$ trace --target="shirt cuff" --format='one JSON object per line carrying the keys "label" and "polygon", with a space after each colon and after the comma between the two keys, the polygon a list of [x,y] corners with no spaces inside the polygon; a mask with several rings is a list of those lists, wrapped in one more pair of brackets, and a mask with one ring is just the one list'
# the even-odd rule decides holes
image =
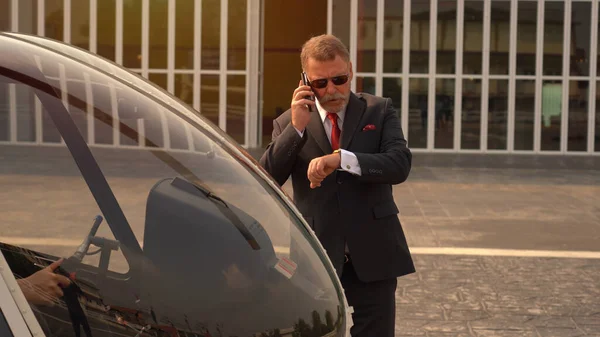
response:
{"label": "shirt cuff", "polygon": [[340,152],[341,152],[341,170],[349,172],[355,175],[356,175],[360,176],[362,173],[358,160],[355,154],[351,152],[342,149]]}
{"label": "shirt cuff", "polygon": [[294,127],[294,128],[301,138],[303,137],[304,129],[303,131],[299,131],[298,129]]}

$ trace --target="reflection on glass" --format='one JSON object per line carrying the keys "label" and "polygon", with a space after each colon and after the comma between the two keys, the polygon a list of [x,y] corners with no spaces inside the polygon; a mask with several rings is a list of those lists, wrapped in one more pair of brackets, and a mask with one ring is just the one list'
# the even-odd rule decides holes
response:
{"label": "reflection on glass", "polygon": [[150,1],[149,37],[149,67],[152,69],[167,69],[168,28],[168,1]]}
{"label": "reflection on glass", "polygon": [[97,2],[97,46],[97,54],[109,60],[115,61],[115,46],[116,24],[115,20],[116,16],[116,9],[115,0],[103,0]]}
{"label": "reflection on glass", "polygon": [[[45,182],[36,191],[38,197],[33,193],[25,193],[20,196],[27,205],[16,205],[10,210],[5,208],[0,218],[7,229],[26,228],[31,229],[33,224],[45,221],[51,224],[53,228],[62,230],[62,237],[74,238],[78,236],[84,238],[92,225],[95,216],[101,213],[85,182],[81,177],[77,165],[72,161],[58,160],[57,156],[69,156],[68,151],[60,147],[47,148],[45,156],[30,150],[29,162],[40,165],[44,162],[53,164],[52,169],[43,173],[38,169],[32,170],[40,176],[31,179],[31,183]],[[41,265],[45,265],[49,262],[26,248],[43,248],[44,253],[62,257],[72,256],[77,247],[69,246],[32,245],[17,248],[0,242],[0,251],[9,262],[13,271],[25,271],[16,275],[23,277],[31,273],[31,269],[24,266],[15,265],[15,260],[19,260],[19,255],[23,254],[20,260]],[[122,274],[128,271],[129,267],[121,251],[113,251],[106,267],[108,271],[116,272]],[[83,268],[98,268],[100,257],[100,253],[83,257],[80,263]],[[104,221],[97,231],[97,236],[114,242],[115,238]],[[48,214],[59,211],[64,217],[60,223],[49,219],[43,220],[44,214]],[[12,212],[19,213],[28,212],[28,216],[27,220],[21,219],[19,223],[10,220]],[[35,302],[38,306],[32,308],[37,315],[50,308]],[[56,234],[38,228],[36,232],[47,237],[57,237]],[[56,198],[56,190],[61,190],[59,202],[48,203],[41,200]],[[14,168],[24,167],[25,161],[16,161]],[[48,179],[42,175],[52,174],[54,179]],[[31,213],[26,210],[34,207],[36,211]],[[85,277],[76,281],[85,284]],[[56,299],[58,305],[62,300]],[[130,188],[136,189],[132,184]]]}
{"label": "reflection on glass", "polygon": [[537,2],[522,1],[518,1],[517,36],[517,75],[535,75],[536,69],[536,47],[537,37],[536,33],[537,29]]}
{"label": "reflection on glass", "polygon": [[[44,107],[42,110],[42,141],[50,143],[60,143],[61,139],[60,135],[55,126],[47,110]],[[49,69],[44,69],[42,63],[42,68],[45,72],[46,76],[49,78],[49,82],[59,87],[60,88],[59,80],[60,72],[56,67],[52,67]],[[64,72],[65,68],[60,67]]]}
{"label": "reflection on glass", "polygon": [[219,75],[202,75],[200,82],[200,113],[211,121],[216,125],[219,125]]}
{"label": "reflection on glass", "polygon": [[[141,119],[137,116],[131,116],[125,113],[119,113],[119,126],[120,124],[119,137],[118,142],[119,146],[139,146],[140,144],[147,145],[144,140],[137,137],[130,137],[129,132],[127,131],[132,131],[138,134],[146,134],[146,127],[150,122],[147,120]],[[121,108],[131,103],[127,102],[120,102],[119,107]],[[151,129],[152,124],[147,132],[160,132],[160,129]]]}
{"label": "reflection on glass", "polygon": [[453,121],[454,111],[455,85],[455,79],[436,79],[436,86],[435,111],[435,134],[434,147],[438,149],[449,149],[453,148],[454,140],[454,125]]}
{"label": "reflection on glass", "polygon": [[[46,109],[42,109],[42,141],[46,143],[60,143],[61,139],[60,135],[56,129]],[[104,142],[101,138],[97,136],[95,141],[100,144],[104,143],[109,145],[108,141]]]}
{"label": "reflection on glass", "polygon": [[428,73],[429,69],[429,53],[430,9],[430,5],[429,1],[411,2],[411,21],[410,44],[410,73]]}
{"label": "reflection on glass", "polygon": [[556,151],[560,150],[561,125],[562,111],[562,81],[544,81],[542,89],[542,119],[541,142],[541,150],[546,151]]}
{"label": "reflection on glass", "polygon": [[88,106],[79,103],[78,98],[79,97],[85,96],[86,92],[85,90],[86,86],[92,85],[91,81],[85,77],[83,73],[79,72],[75,69],[64,67],[64,71],[62,65],[59,65],[59,76],[65,78],[64,82],[58,81],[54,83],[69,94],[67,98],[67,109],[71,117],[79,132],[86,137],[88,133]]}
{"label": "reflection on glass", "polygon": [[462,111],[461,126],[461,149],[480,149],[481,121],[481,79],[464,79],[463,84]]}
{"label": "reflection on glass", "polygon": [[375,95],[375,89],[376,91],[375,84],[375,79],[372,77],[356,77],[356,91],[359,92],[363,92]]}
{"label": "reflection on glass", "polygon": [[[134,1],[128,1],[124,3],[123,13],[123,66],[130,68],[141,68],[141,45],[142,23],[142,0],[136,0]],[[150,40],[153,44],[154,35],[152,34],[153,24],[151,21],[150,26]],[[148,58],[152,59],[153,50],[152,49]],[[163,21],[166,17],[166,14],[163,18]]]}
{"label": "reflection on glass", "polygon": [[393,1],[385,1],[384,16],[384,44],[383,67],[383,71],[386,73],[402,73],[402,51],[404,35],[403,30],[404,15],[403,8],[405,0],[395,0]]}
{"label": "reflection on glass", "polygon": [[246,90],[245,75],[229,75],[227,78],[227,107],[226,112],[227,116],[226,129],[228,134],[240,144],[245,144],[245,119],[246,105],[245,107]]}
{"label": "reflection on glass", "polygon": [[508,60],[510,40],[510,24],[511,6],[510,1],[502,0],[496,0],[492,2],[491,9],[490,44],[490,74],[508,74],[509,61]]}
{"label": "reflection on glass", "polygon": [[332,34],[338,37],[347,47],[350,51],[350,36],[349,38],[350,30],[350,0],[333,0],[332,17]]}
{"label": "reflection on glass", "polygon": [[428,122],[428,79],[420,78],[411,78],[409,81],[409,110],[408,143],[411,148],[426,148],[427,146]]}
{"label": "reflection on glass", "polygon": [[377,10],[376,2],[368,0],[359,0],[358,9],[357,34],[357,54],[356,65],[355,67],[357,72],[375,72],[375,54],[377,35],[377,28],[376,24]]}
{"label": "reflection on glass", "polygon": [[588,129],[588,107],[589,81],[569,81],[569,105],[568,138],[567,151],[587,151]]}
{"label": "reflection on glass", "polygon": [[193,74],[192,72],[184,74],[175,74],[175,95],[184,102],[191,106],[193,105],[193,98],[195,93],[193,86],[194,85],[193,78]]}
{"label": "reflection on glass", "polygon": [[483,31],[483,13],[484,1],[474,1],[466,0],[465,2],[464,23],[464,42],[463,69],[463,73],[468,74],[481,74],[482,70]]}
{"label": "reflection on glass", "polygon": [[[93,131],[94,129],[94,143],[106,145],[111,144],[118,144],[118,138],[115,142],[115,135],[113,131],[113,123],[116,116],[112,114],[116,109],[113,108],[114,101],[110,99],[114,95],[115,89],[105,85],[92,83],[92,89],[94,93],[93,98],[93,103],[95,107],[94,112]],[[49,126],[53,134],[60,136],[54,125],[51,121],[47,111],[43,112],[44,122],[42,126],[44,140],[47,136]],[[103,110],[110,111],[111,114],[100,113],[98,110]]]}
{"label": "reflection on glass", "polygon": [[[17,172],[34,167],[31,183],[39,186],[35,191],[22,193],[19,198],[22,204],[11,206],[2,210],[0,220],[8,230],[19,228],[33,228],[33,224],[41,222],[46,215],[56,212],[62,213],[60,221],[45,220],[50,225],[48,229],[36,228],[35,233],[48,238],[57,233],[64,238],[85,237],[91,226],[93,217],[101,213],[76,164],[69,156],[69,151],[63,146],[45,147],[42,152],[32,146],[14,153],[27,153],[26,159],[16,160],[12,158],[11,172],[5,171],[0,177],[6,184],[6,178]],[[107,127],[110,140],[113,133],[111,115],[107,116],[100,111],[106,108],[110,109],[110,95],[106,96],[103,90],[113,88],[116,94],[118,86],[110,86],[105,82],[94,81],[87,77],[90,73],[70,62],[65,65],[57,65],[56,59],[41,58],[47,83],[69,94],[64,105],[60,105],[76,126],[82,140],[89,142],[87,122],[89,117],[96,116],[96,124],[102,124]],[[25,140],[23,136],[31,135],[33,106],[35,94],[31,86],[23,83],[17,83],[17,102],[18,140]],[[47,122],[42,125],[44,134],[48,137],[45,141],[60,141],[60,134],[47,110],[48,105],[40,104]],[[106,267],[110,271],[126,273],[129,268],[121,251],[113,251]],[[45,253],[63,257],[71,256],[76,248],[69,245],[53,246],[34,245],[37,249],[44,247]],[[98,266],[100,262],[100,254],[82,257],[81,264],[87,266]],[[36,255],[0,243],[3,253],[11,255],[19,251],[30,258]],[[98,230],[97,235],[109,240],[116,239],[105,224]],[[13,214],[24,214],[27,208],[36,210],[28,213],[27,219],[21,217],[15,223]],[[132,121],[128,115],[121,110],[120,122],[124,123]],[[120,97],[117,109],[124,108],[130,100]],[[92,90],[89,95],[84,85],[86,77],[90,79],[88,88]],[[38,258],[29,261],[44,265],[48,262]],[[118,186],[112,190],[119,193],[123,186]],[[2,148],[3,156],[12,155]],[[93,101],[86,102],[85,97],[94,97]],[[137,187],[130,186],[132,194]],[[53,198],[56,202],[45,202]],[[126,130],[121,123],[121,130]],[[0,76],[1,81],[7,79]],[[51,110],[57,112],[55,107]],[[22,276],[27,274],[17,273]],[[41,313],[35,309],[37,314]],[[55,193],[60,190],[60,194]]]}
{"label": "reflection on glass", "polygon": [[591,41],[590,37],[591,21],[591,3],[587,2],[572,2],[571,28],[571,48],[570,74],[573,76],[588,76],[590,72],[590,45]]}
{"label": "reflection on glass", "polygon": [[508,80],[490,80],[489,84],[488,129],[488,149],[499,150],[507,150],[507,134],[508,112]]}
{"label": "reflection on glass", "polygon": [[438,2],[437,43],[437,59],[436,73],[447,74],[451,74],[455,73],[456,45],[456,18],[457,4],[456,0],[442,0]]}
{"label": "reflection on glass", "polygon": [[228,17],[228,64],[227,68],[231,70],[244,70],[246,67],[246,37],[247,5],[247,0],[229,0]]}
{"label": "reflection on glass", "polygon": [[597,82],[597,83],[595,99],[596,100],[595,123],[595,130],[594,151],[596,152],[600,152],[600,109],[597,107],[600,107],[600,81]]}
{"label": "reflection on glass", "polygon": [[[17,136],[16,134],[17,141],[31,142],[36,140],[35,115],[35,97],[32,91],[28,88],[22,85],[16,85],[16,97],[17,101],[16,104],[23,109],[18,115],[17,122]],[[3,119],[0,113],[0,127],[6,130],[4,122],[9,120],[7,119]],[[7,100],[2,102],[9,102],[8,98]],[[0,100],[2,95],[0,94]]]}
{"label": "reflection on glass", "polygon": [[[160,118],[146,118],[144,121],[144,128],[146,136],[145,146],[151,146],[160,147],[165,146],[165,142],[162,136],[163,125]],[[155,84],[162,88],[166,90],[167,84],[167,74],[160,74],[150,73],[148,79]],[[157,117],[161,114],[164,114],[164,109],[156,107],[158,113],[154,112],[154,116]],[[155,136],[153,135],[161,135],[161,137]]]}
{"label": "reflection on glass", "polygon": [[221,17],[220,10],[221,0],[202,0],[202,13],[201,44],[202,48],[201,53],[201,68],[214,70],[219,69],[220,63],[220,23]]}
{"label": "reflection on glass", "polygon": [[543,74],[558,76],[562,75],[563,44],[564,30],[564,2],[545,2],[544,23],[544,37]]}
{"label": "reflection on glass", "polygon": [[[0,83],[8,83],[5,75],[17,80],[19,86],[40,88],[40,82],[50,89],[47,94],[37,93],[44,108],[57,123],[56,130],[65,137],[66,144],[48,147],[27,146],[16,151],[10,147],[0,147],[0,156],[11,163],[0,175],[7,188],[0,191],[0,199],[8,201],[19,183],[38,187],[19,194],[19,203],[0,203],[0,222],[6,230],[17,230],[28,238],[43,237],[36,243],[16,243],[10,238],[2,238],[0,250],[15,278],[27,277],[60,257],[67,257],[57,272],[73,277],[70,286],[63,288],[64,297],[48,299],[53,306],[36,305],[32,307],[45,335],[118,337],[149,336],[277,336],[345,336],[345,310],[342,303],[343,294],[333,270],[327,263],[326,254],[268,179],[234,144],[223,140],[220,133],[182,104],[120,69],[113,77],[42,48],[35,47],[0,36],[0,43],[10,52],[0,60]],[[88,143],[85,129],[68,129],[71,122],[79,123],[74,115],[80,114],[107,128],[107,133],[119,139],[144,140],[139,147],[103,146]],[[37,55],[42,61],[42,71],[26,55]],[[83,254],[73,254],[89,235],[90,245],[81,246]],[[19,114],[29,106],[20,99],[16,110]],[[82,79],[92,85],[76,85]],[[59,239],[62,245],[46,244]],[[19,67],[6,72],[6,65]],[[65,102],[60,92],[70,95]],[[28,79],[25,84],[16,79]]]}
{"label": "reflection on glass", "polygon": [[193,69],[194,51],[194,12],[195,8],[194,1],[176,1],[175,26],[175,69]]}
{"label": "reflection on glass", "polygon": [[45,3],[45,36],[53,39],[61,41],[63,40],[64,27],[64,0],[46,0]]}
{"label": "reflection on glass", "polygon": [[[37,0],[21,0],[18,2],[19,8],[19,27],[18,31],[22,33],[37,34]],[[5,30],[10,30],[9,27],[3,28],[4,25],[10,25],[10,17],[9,20],[5,21],[4,14],[0,14],[0,31]],[[6,1],[2,2],[6,5],[0,4],[0,13],[5,13],[10,16],[10,11],[6,6],[10,2]]]}

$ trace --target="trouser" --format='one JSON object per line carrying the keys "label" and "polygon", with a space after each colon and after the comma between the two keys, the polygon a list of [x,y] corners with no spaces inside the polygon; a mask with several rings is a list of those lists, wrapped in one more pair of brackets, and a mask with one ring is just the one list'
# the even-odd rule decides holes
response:
{"label": "trouser", "polygon": [[365,283],[359,280],[356,274],[350,258],[344,265],[341,280],[349,306],[352,306],[354,311],[352,315],[353,325],[351,332],[351,337],[394,337],[395,331],[395,294],[397,286],[397,278],[386,280]]}

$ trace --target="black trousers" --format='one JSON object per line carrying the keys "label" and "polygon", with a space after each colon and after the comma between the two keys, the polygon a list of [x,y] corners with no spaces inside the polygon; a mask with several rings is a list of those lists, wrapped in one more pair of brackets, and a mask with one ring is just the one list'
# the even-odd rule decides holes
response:
{"label": "black trousers", "polygon": [[395,333],[395,294],[397,286],[397,278],[386,280],[366,283],[359,280],[350,259],[345,263],[341,278],[341,282],[344,289],[349,306],[352,306],[354,311],[352,315],[353,325],[350,332],[352,337],[394,337]]}

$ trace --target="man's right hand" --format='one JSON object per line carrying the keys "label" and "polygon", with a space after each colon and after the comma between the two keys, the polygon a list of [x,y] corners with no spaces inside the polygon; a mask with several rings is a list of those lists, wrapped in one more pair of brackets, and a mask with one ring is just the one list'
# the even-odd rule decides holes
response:
{"label": "man's right hand", "polygon": [[307,96],[314,96],[314,94],[309,86],[303,85],[301,80],[299,86],[294,92],[291,104],[292,124],[299,131],[303,132],[310,120],[311,113],[308,109],[307,105],[309,105],[316,109],[315,105],[315,101],[304,98]]}

